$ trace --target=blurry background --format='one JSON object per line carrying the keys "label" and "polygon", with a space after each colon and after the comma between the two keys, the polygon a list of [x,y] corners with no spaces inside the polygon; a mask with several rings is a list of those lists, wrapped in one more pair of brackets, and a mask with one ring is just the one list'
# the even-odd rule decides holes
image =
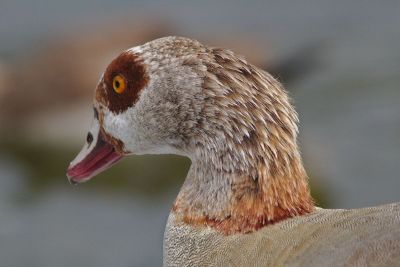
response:
{"label": "blurry background", "polygon": [[189,159],[173,156],[131,157],[88,183],[77,186],[69,185],[65,176],[66,168],[83,143],[92,116],[91,97],[100,75],[112,58],[125,49],[162,36],[179,35],[195,38],[207,44],[230,48],[244,55],[253,63],[271,72],[281,80],[292,95],[301,119],[300,138],[305,164],[311,178],[313,194],[321,206],[332,208],[353,208],[400,201],[400,182],[398,170],[400,163],[400,1],[261,1],[173,1],[151,0],[142,1],[48,0],[0,0],[0,266],[161,266],[163,230],[169,209],[190,164]]}

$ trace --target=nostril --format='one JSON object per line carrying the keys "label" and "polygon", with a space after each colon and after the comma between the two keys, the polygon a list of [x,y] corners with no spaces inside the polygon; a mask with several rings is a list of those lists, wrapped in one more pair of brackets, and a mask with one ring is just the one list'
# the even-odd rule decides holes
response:
{"label": "nostril", "polygon": [[89,145],[92,143],[93,139],[93,137],[91,133],[89,132],[87,135],[86,140]]}

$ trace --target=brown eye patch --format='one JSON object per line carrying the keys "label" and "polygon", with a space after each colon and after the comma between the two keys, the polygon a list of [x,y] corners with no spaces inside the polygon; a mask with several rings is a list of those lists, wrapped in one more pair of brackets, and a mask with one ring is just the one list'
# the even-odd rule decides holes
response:
{"label": "brown eye patch", "polygon": [[[127,109],[135,104],[139,97],[140,91],[145,87],[148,82],[148,77],[143,63],[137,55],[125,51],[111,62],[105,71],[103,80],[104,84],[100,83],[96,91],[96,100],[109,108],[109,110],[117,114],[124,112]],[[115,90],[116,84],[116,78],[123,77],[124,79],[124,90],[118,91]]]}

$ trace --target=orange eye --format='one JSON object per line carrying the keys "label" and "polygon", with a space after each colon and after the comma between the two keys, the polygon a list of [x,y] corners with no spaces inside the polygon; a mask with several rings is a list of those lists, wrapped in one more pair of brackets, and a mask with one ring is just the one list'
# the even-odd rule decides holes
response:
{"label": "orange eye", "polygon": [[113,88],[116,93],[121,94],[126,88],[126,83],[124,77],[120,75],[116,75],[113,79]]}

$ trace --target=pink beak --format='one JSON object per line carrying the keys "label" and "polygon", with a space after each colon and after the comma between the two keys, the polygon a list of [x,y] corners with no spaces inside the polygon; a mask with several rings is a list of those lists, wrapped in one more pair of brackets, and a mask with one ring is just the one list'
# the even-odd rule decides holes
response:
{"label": "pink beak", "polygon": [[122,158],[124,156],[118,153],[117,153],[114,147],[109,143],[102,138],[101,134],[98,135],[97,142],[90,152],[86,154],[83,158],[78,160],[79,154],[77,157],[69,166],[67,172],[67,176],[70,182],[74,184],[84,182],[88,180],[94,176],[107,169]]}

